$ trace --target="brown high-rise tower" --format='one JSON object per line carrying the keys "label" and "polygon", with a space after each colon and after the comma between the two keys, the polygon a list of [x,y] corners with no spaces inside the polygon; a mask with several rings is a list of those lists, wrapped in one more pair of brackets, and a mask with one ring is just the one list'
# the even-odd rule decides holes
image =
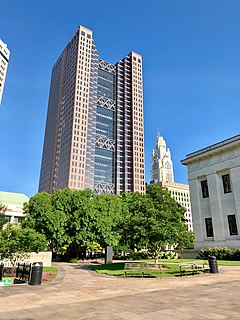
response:
{"label": "brown high-rise tower", "polygon": [[78,189],[90,188],[97,193],[115,193],[119,194],[125,191],[137,191],[141,193],[145,193],[144,150],[143,101],[142,90],[142,59],[139,54],[132,52],[119,62],[113,65],[100,59],[92,36],[92,31],[84,27],[80,26],[53,67],[52,74],[46,128],[40,178],[39,191],[52,192],[66,187]]}

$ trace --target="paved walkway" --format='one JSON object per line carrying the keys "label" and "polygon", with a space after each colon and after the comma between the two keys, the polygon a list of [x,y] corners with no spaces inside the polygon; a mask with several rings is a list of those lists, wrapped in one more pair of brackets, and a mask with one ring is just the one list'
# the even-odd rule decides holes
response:
{"label": "paved walkway", "polygon": [[120,278],[97,275],[93,272],[72,264],[61,263],[59,274],[52,283],[39,286],[22,285],[7,287],[0,287],[0,320],[16,319],[21,320],[61,320],[65,319],[92,320],[149,320],[162,319],[166,320],[173,319],[177,320],[198,319],[240,319],[240,267],[219,267],[220,273],[216,275],[190,276],[179,278],[147,279],[135,278]]}

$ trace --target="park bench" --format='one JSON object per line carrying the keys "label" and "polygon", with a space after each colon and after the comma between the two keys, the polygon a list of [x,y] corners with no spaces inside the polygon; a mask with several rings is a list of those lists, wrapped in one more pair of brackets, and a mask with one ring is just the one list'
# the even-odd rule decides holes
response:
{"label": "park bench", "polygon": [[203,261],[199,261],[198,263],[194,263],[194,269],[197,271],[202,271],[205,275],[205,273],[209,273],[210,269],[209,271],[209,265],[204,263]]}
{"label": "park bench", "polygon": [[21,283],[25,283],[29,281],[31,273],[31,263],[18,263],[16,271],[16,278],[14,279],[14,283],[17,284]]}
{"label": "park bench", "polygon": [[124,275],[127,276],[127,274],[138,274],[138,273],[142,275],[142,279],[144,276],[145,275],[149,275],[153,273],[154,272],[161,274],[162,272],[162,266],[161,264],[153,263],[152,264],[148,263],[125,263],[124,271]]}
{"label": "park bench", "polygon": [[193,275],[200,273],[198,272],[203,272],[205,274],[207,272],[209,272],[209,268],[202,262],[195,263],[191,262],[184,262],[186,263],[181,263],[179,264],[180,270],[180,276]]}

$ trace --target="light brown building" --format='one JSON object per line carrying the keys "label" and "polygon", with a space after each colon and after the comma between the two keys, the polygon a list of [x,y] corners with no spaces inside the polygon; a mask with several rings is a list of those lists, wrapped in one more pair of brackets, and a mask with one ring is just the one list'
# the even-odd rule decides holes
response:
{"label": "light brown building", "polygon": [[165,187],[169,191],[171,195],[178,203],[180,205],[186,209],[184,216],[186,225],[188,226],[188,231],[193,231],[192,214],[191,207],[190,194],[189,187],[188,185],[174,182],[160,182],[159,184],[163,187]]}
{"label": "light brown building", "polygon": [[142,69],[142,57],[138,54],[133,52],[114,65],[100,59],[95,44],[92,31],[84,27],[80,26],[53,67],[52,74],[46,128],[40,177],[39,190],[50,192],[67,187],[77,189],[89,188],[98,193],[120,193],[126,191],[137,191],[141,193],[145,193],[144,142]]}

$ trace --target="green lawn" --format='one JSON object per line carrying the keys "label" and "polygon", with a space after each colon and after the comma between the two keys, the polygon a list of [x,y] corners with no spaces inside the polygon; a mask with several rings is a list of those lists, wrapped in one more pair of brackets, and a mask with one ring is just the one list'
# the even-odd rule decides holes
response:
{"label": "green lawn", "polygon": [[54,274],[57,274],[58,272],[58,267],[43,267],[43,272],[50,272]]}
{"label": "green lawn", "polygon": [[[178,263],[191,262],[195,263],[202,262],[202,261],[206,264],[208,264],[208,260],[200,259],[159,259],[158,262],[161,263],[169,262],[174,263]],[[217,260],[217,264],[219,265],[232,266],[240,266],[240,261],[221,260],[220,260]],[[154,260],[135,260],[135,262],[139,261],[140,262],[154,262]]]}
{"label": "green lawn", "polygon": [[219,260],[217,261],[218,265],[233,266],[240,266],[240,261],[231,261],[223,260]]}
{"label": "green lawn", "polygon": [[[124,263],[112,263],[114,264],[94,265],[90,266],[90,268],[100,274],[103,274],[115,276],[124,276]],[[179,276],[180,274],[179,269],[179,265],[176,263],[170,263],[164,262],[164,264],[161,260],[162,268],[162,273],[158,272],[150,271],[149,270],[147,274],[144,275],[147,277],[166,277]],[[141,277],[141,272],[137,271],[136,270],[136,274],[133,270],[132,272],[126,276]]]}
{"label": "green lawn", "polygon": [[[179,263],[190,262],[201,264],[203,262],[205,263],[203,264],[208,264],[208,260],[190,259],[181,259],[173,260],[168,259],[160,260],[159,259],[159,263],[162,264],[162,274],[154,272],[150,272],[148,276],[153,277],[169,277],[178,276],[180,275],[179,264]],[[99,265],[95,265],[89,266],[90,268],[100,274],[104,274],[114,276],[124,276],[124,262],[119,262],[121,263],[116,263]],[[223,261],[218,261],[218,265],[236,266],[240,266],[240,261],[225,261],[221,260]],[[138,263],[147,263],[155,262],[152,260],[139,260],[133,262]],[[141,277],[141,274],[138,272],[135,273],[133,272],[127,276],[137,276]]]}

